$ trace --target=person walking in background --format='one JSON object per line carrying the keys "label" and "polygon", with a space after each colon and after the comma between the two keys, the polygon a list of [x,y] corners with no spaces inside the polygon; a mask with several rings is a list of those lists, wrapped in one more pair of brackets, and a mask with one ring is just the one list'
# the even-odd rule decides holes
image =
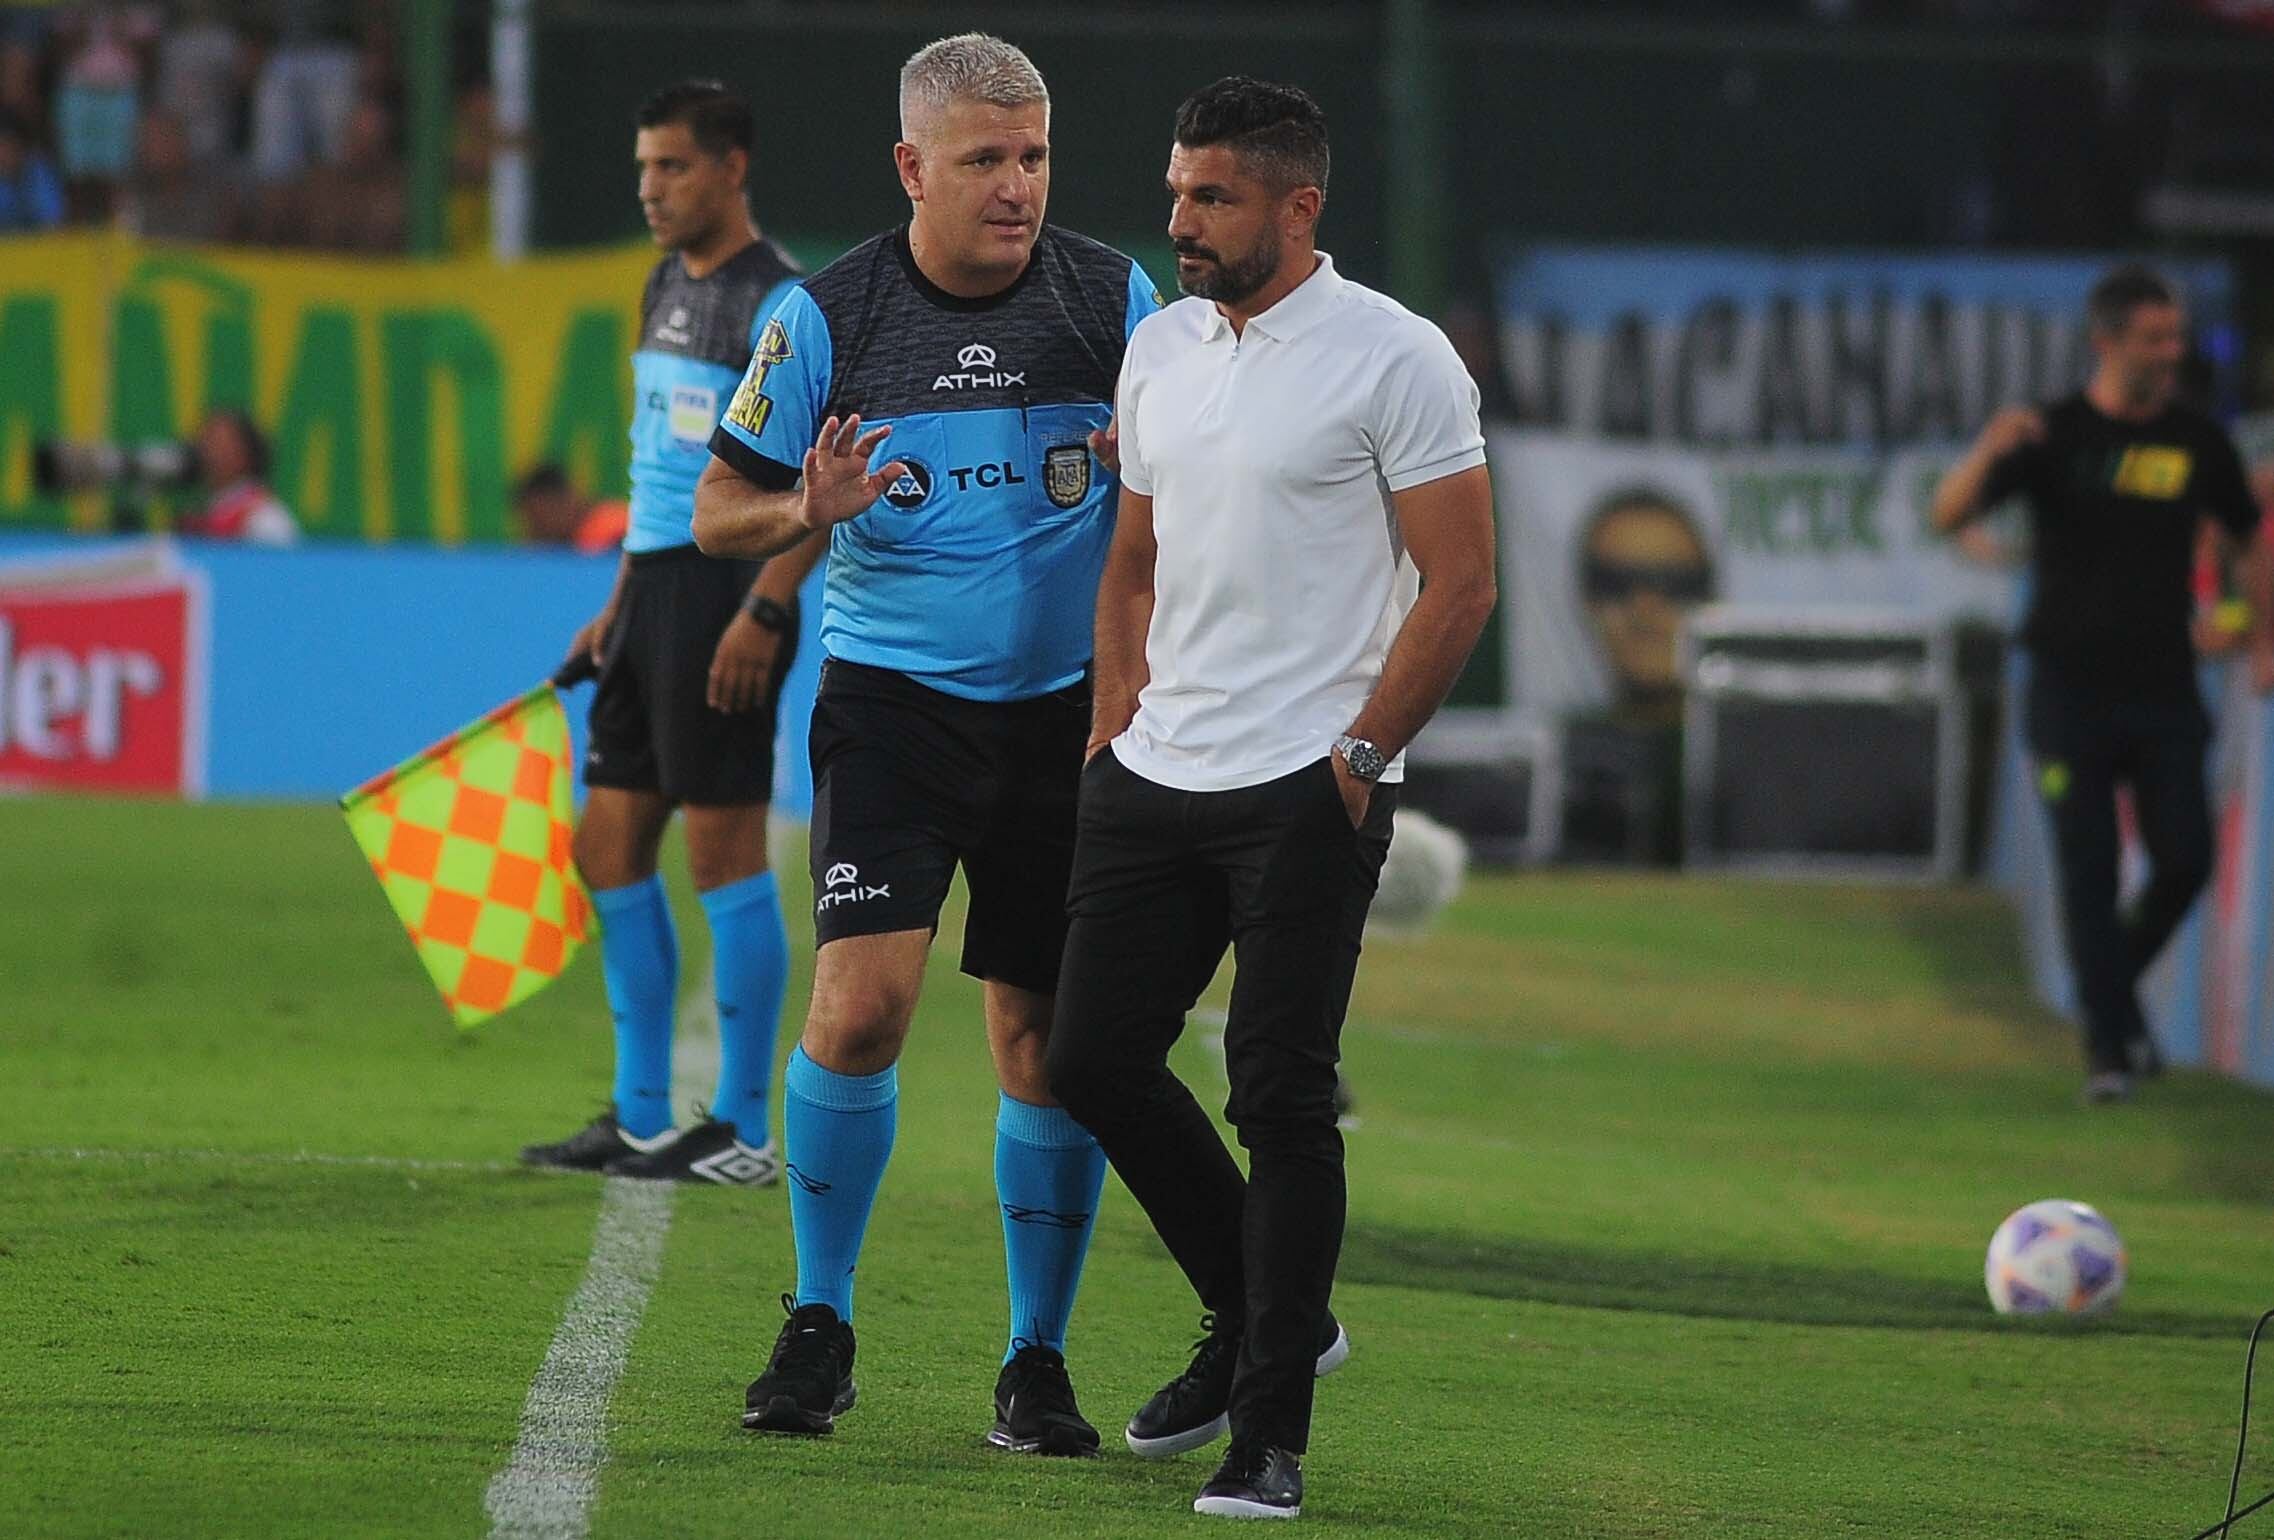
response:
{"label": "person walking in background", "polygon": [[[794,599],[820,548],[811,540],[766,563],[710,560],[692,543],[693,496],[720,413],[777,304],[796,287],[794,263],[756,228],[745,199],[754,128],[750,104],[715,81],[688,81],[655,94],[640,108],[635,146],[641,203],[662,256],[646,284],[634,371],[631,514],[614,592],[571,645],[599,666],[574,857],[602,920],[602,960],[617,1042],[611,1105],[569,1139],[523,1149],[525,1162],[629,1176],[747,1186],[772,1184],[781,1170],[766,1114],[776,1036],[789,971],[788,942],[766,844],[778,697],[797,633]],[[669,1087],[680,956],[656,856],[673,811],[683,813],[690,871],[712,934],[721,1059],[710,1115],[688,1129],[674,1126]]]}
{"label": "person walking in background", "polygon": [[[1193,1504],[1199,1513],[1288,1518],[1300,1512],[1314,1379],[1348,1351],[1329,1306],[1347,1199],[1335,1094],[1339,1039],[1368,911],[1389,844],[1403,751],[1444,699],[1496,602],[1492,504],[1476,386],[1437,327],[1339,274],[1313,243],[1330,169],[1324,113],[1302,90],[1233,76],[1202,89],[1179,109],[1168,173],[1181,300],[1137,329],[1118,385],[1116,430],[1125,486],[1097,607],[1096,706],[1082,781],[1065,962],[1049,1056],[1051,1087],[1099,1141],[1204,1303],[1206,1335],[1190,1364],[1129,1421],[1126,1438],[1135,1453],[1169,1455],[1232,1433],[1229,1453]],[[1247,1179],[1167,1058],[1186,1014],[1230,946],[1237,971],[1224,1037],[1230,1119],[1251,1159]]]}
{"label": "person walking in background", "polygon": [[[2255,631],[2247,648],[2258,688],[2274,686],[2274,634],[2267,630],[2274,575],[2257,540],[2260,518],[2232,439],[2208,415],[2175,399],[2188,331],[2177,292],[2153,270],[2127,264],[2095,283],[2087,303],[2096,367],[2085,389],[2043,408],[2011,407],[1993,417],[1934,493],[1934,524],[1949,534],[2014,496],[2029,512],[2033,591],[2021,636],[2031,661],[2023,723],[2056,846],[2066,942],[2083,1017],[2088,1102],[2125,1100],[2138,1077],[2160,1073],[2161,1057],[2140,1005],[2137,986],[2209,880],[2215,855],[2205,769],[2212,726],[2197,689],[2192,633],[2194,556],[2199,520],[2212,519],[2230,544],[2249,549]],[[2119,786],[2129,788],[2152,876],[2129,909],[2120,911]]]}

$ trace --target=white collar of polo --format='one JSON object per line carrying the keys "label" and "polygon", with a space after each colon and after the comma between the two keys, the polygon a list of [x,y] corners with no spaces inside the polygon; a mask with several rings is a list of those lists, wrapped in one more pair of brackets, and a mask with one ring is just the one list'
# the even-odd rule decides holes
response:
{"label": "white collar of polo", "polygon": [[[1247,326],[1281,342],[1289,342],[1327,316],[1344,285],[1328,253],[1316,251],[1317,267],[1303,282],[1267,310],[1250,319]],[[1230,324],[1219,307],[1211,303],[1203,329],[1203,340],[1212,341],[1230,331]]]}

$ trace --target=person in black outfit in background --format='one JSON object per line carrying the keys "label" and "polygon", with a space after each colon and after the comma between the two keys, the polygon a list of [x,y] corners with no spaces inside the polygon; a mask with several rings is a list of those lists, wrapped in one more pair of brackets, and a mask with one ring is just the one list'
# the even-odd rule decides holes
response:
{"label": "person in black outfit in background", "polygon": [[[2123,1100],[2136,1077],[2160,1072],[2161,1059],[2140,1008],[2136,985],[2209,880],[2215,853],[2205,771],[2211,724],[2198,693],[2191,639],[2191,567],[2200,519],[2210,518],[2237,547],[2253,544],[2259,519],[2235,445],[2212,418],[2173,399],[2188,336],[2177,294],[2159,275],[2129,264],[2099,279],[2087,300],[2097,367],[2085,390],[2040,409],[2013,406],[1995,416],[1937,488],[1932,516],[1945,534],[2016,495],[2030,513],[2034,586],[2022,639],[2032,656],[2024,724],[2056,842],[2065,930],[2084,1017],[2088,1101]],[[2153,876],[2128,911],[2119,911],[2120,846],[2115,794],[2129,785]],[[2252,666],[2260,690],[2274,682],[2274,642],[2266,628],[2274,568],[2251,550]]]}

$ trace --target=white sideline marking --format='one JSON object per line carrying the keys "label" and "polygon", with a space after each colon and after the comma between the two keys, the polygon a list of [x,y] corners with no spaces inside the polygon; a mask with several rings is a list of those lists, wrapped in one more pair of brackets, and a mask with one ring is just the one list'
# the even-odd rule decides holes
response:
{"label": "white sideline marking", "polygon": [[[517,1444],[509,1464],[494,1477],[484,1498],[492,1540],[578,1540],[589,1532],[590,1511],[608,1455],[606,1413],[657,1274],[671,1215],[673,1184],[608,1178],[587,1272],[565,1314],[525,1401]],[[706,960],[700,984],[682,1000],[674,1028],[671,1101],[679,1126],[692,1126],[695,1105],[714,1093],[720,1058],[714,958]]]}
{"label": "white sideline marking", "polygon": [[607,1457],[607,1411],[660,1266],[675,1188],[671,1183],[608,1177],[587,1271],[564,1315],[526,1398],[512,1459],[491,1481],[484,1498],[494,1540],[578,1540],[589,1532],[591,1507]]}

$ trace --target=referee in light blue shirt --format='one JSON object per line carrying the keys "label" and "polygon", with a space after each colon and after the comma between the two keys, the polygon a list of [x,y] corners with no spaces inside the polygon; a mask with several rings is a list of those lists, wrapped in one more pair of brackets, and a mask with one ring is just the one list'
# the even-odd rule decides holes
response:
{"label": "referee in light blue shirt", "polygon": [[818,529],[830,530],[823,669],[810,737],[815,789],[811,850],[818,952],[812,1007],[785,1076],[785,1133],[798,1273],[789,1319],[745,1401],[744,1426],[771,1433],[825,1434],[854,1400],[854,1271],[894,1137],[899,1060],[941,906],[960,865],[970,893],[961,967],[983,981],[988,1037],[999,1084],[995,1170],[1010,1286],[1010,1317],[989,1442],[1010,1452],[1089,1453],[1099,1436],[1078,1410],[1064,1359],[1068,1327],[1105,1168],[1094,1140],[1052,1098],[1042,1066],[1064,941],[1078,769],[1089,720],[1092,601],[1112,527],[1114,467],[1097,457],[1129,331],[1159,306],[1150,281],[1125,254],[1044,222],[1050,178],[1049,99],[1041,76],[1019,49],[972,33],[921,49],[902,70],[896,167],[913,216],[817,273],[782,306],[711,444],[715,459],[698,493],[696,531],[706,551],[764,556]]}

